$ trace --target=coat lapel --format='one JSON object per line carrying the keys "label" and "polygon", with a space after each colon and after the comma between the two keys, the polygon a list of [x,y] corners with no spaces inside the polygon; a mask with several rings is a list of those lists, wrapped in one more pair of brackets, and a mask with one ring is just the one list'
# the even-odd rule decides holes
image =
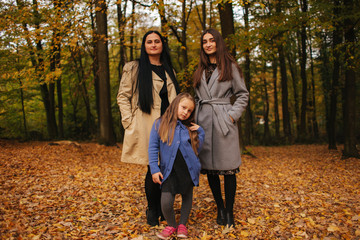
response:
{"label": "coat lapel", "polygon": [[[210,82],[208,84],[206,81],[205,71],[203,71],[201,82],[201,87],[199,88],[202,88],[205,92],[207,96],[206,100],[207,99],[211,99],[212,97],[211,95],[209,86]],[[204,97],[203,99],[205,99]],[[211,82],[211,79],[210,80]]]}
{"label": "coat lapel", "polygon": [[218,66],[213,72],[210,78],[208,85],[209,90],[211,90],[214,84],[214,83],[218,80],[219,76]]}

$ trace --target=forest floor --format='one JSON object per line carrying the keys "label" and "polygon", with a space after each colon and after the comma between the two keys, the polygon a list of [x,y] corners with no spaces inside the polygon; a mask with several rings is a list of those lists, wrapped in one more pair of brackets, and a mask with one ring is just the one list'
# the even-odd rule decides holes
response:
{"label": "forest floor", "polygon": [[[21,142],[0,139],[0,239],[156,239],[155,233],[162,230],[166,222],[157,227],[149,227],[146,223],[146,201],[144,191],[144,179],[147,166],[120,163],[121,147],[107,147],[94,143],[78,143],[61,142],[58,146],[48,142]],[[237,191],[234,209],[236,222],[235,228],[228,229],[216,224],[216,208],[205,176],[200,176],[200,186],[194,189],[193,207],[188,225],[190,239],[360,239],[360,160],[352,158],[341,160],[341,150],[328,150],[326,145],[293,145],[273,147],[247,147],[257,157],[243,156],[241,171],[237,176]],[[180,198],[176,198],[175,208],[178,215],[180,206]]]}

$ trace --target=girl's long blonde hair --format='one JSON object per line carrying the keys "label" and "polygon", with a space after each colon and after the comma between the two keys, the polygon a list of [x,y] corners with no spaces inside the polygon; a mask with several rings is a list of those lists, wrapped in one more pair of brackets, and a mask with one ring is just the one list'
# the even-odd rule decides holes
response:
{"label": "girl's long blonde hair", "polygon": [[[181,93],[174,99],[165,112],[157,121],[161,119],[158,131],[161,140],[171,146],[174,136],[175,128],[177,124],[178,116],[178,109],[180,101],[185,98],[191,100],[195,105],[195,101],[192,95],[188,93],[184,92],[185,93]],[[195,111],[193,111],[188,119],[181,122],[188,128],[190,137],[192,148],[197,156],[198,154],[197,150],[199,146],[199,141],[197,131],[190,131],[189,128],[194,120],[194,115]]]}

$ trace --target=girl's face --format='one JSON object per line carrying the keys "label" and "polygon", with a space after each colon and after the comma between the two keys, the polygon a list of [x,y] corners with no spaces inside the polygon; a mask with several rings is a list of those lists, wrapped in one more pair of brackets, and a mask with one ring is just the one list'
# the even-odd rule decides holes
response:
{"label": "girl's face", "polygon": [[163,49],[163,45],[159,35],[155,33],[151,33],[146,37],[145,44],[145,50],[147,54],[153,56],[157,55],[161,55]]}
{"label": "girl's face", "polygon": [[178,119],[182,121],[187,120],[189,118],[195,107],[193,101],[187,98],[183,98],[182,100],[181,98],[178,108]]}
{"label": "girl's face", "polygon": [[203,37],[202,41],[202,45],[204,50],[207,55],[211,55],[215,54],[217,50],[216,46],[216,42],[212,34],[208,33],[206,33]]}

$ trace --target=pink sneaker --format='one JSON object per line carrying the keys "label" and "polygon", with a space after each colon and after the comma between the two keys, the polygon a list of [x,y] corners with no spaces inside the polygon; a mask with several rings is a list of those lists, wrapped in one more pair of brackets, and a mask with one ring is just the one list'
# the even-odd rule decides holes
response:
{"label": "pink sneaker", "polygon": [[157,233],[156,236],[161,239],[166,239],[164,240],[170,239],[171,235],[176,232],[176,228],[169,226],[167,226],[161,233]]}
{"label": "pink sneaker", "polygon": [[180,238],[188,238],[188,232],[186,226],[182,224],[180,224],[177,229],[177,237]]}

